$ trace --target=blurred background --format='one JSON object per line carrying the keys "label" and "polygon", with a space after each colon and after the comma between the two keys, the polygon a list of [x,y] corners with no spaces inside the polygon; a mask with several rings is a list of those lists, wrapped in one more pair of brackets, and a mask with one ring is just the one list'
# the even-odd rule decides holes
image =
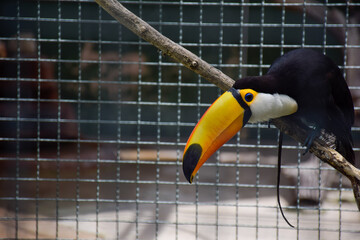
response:
{"label": "blurred background", "polygon": [[[322,164],[310,154],[302,155],[304,148],[289,138],[285,138],[281,187],[281,197],[286,216],[296,226],[294,230],[288,227],[281,217],[276,201],[277,144],[278,130],[266,123],[249,125],[216,153],[200,171],[192,185],[188,184],[182,173],[182,152],[187,139],[198,120],[207,108],[221,93],[219,89],[169,58],[122,26],[91,0],[1,0],[0,5],[0,239],[184,239],[348,239],[360,233],[360,219],[349,182],[326,164]],[[311,48],[330,56],[343,71],[353,96],[357,119],[353,128],[354,148],[358,159],[359,145],[360,51],[360,2],[354,1],[120,1],[127,8],[172,40],[180,44],[235,79],[247,76],[265,74],[272,62],[287,51],[298,48]]]}

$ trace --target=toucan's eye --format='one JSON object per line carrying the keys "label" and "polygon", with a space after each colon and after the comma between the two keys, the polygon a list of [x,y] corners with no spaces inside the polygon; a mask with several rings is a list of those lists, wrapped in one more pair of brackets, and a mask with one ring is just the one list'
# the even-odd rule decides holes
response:
{"label": "toucan's eye", "polygon": [[253,100],[253,94],[251,93],[247,93],[245,96],[245,101],[250,102]]}

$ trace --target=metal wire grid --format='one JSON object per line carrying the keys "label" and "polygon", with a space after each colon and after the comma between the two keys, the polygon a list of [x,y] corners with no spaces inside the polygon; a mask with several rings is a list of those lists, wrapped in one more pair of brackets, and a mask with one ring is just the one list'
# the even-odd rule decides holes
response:
{"label": "metal wire grid", "polygon": [[[2,206],[0,238],[33,239],[180,239],[187,237],[194,239],[264,239],[268,237],[272,239],[323,239],[346,239],[359,233],[358,223],[352,220],[357,213],[354,203],[348,204],[342,200],[352,191],[339,176],[336,186],[323,186],[323,180],[320,173],[317,186],[300,186],[300,171],[309,170],[334,171],[321,163],[319,167],[300,167],[302,147],[289,140],[284,148],[293,164],[287,162],[283,168],[298,171],[296,183],[281,185],[282,192],[290,191],[296,195],[296,205],[284,207],[295,212],[292,222],[298,227],[291,231],[282,221],[275,203],[266,201],[266,195],[275,200],[275,163],[267,156],[276,153],[277,130],[264,124],[251,125],[223,148],[201,171],[191,187],[182,176],[181,155],[186,139],[194,125],[220,91],[197,76],[163,56],[147,43],[135,37],[110,17],[91,1],[19,1],[2,1],[4,7],[0,18],[2,29],[0,39],[7,48],[14,45],[13,54],[2,56],[1,62],[12,63],[16,71],[0,77],[2,84],[15,83],[15,93],[9,88],[0,99],[4,112],[0,118],[4,132],[0,138],[2,153],[0,159],[2,164],[0,201]],[[339,57],[341,50],[359,48],[359,44],[340,44],[333,40],[328,32],[331,28],[343,28],[344,24],[327,24],[327,9],[322,22],[314,22],[307,16],[306,7],[341,8],[346,18],[345,33],[360,26],[349,22],[350,8],[356,8],[360,4],[351,2],[301,3],[250,2],[122,1],[126,6],[161,31],[214,65],[236,78],[252,74],[263,74],[275,58],[289,49],[303,47],[317,48],[335,57],[343,70],[359,69],[359,65],[348,65],[346,57]],[[330,205],[320,204],[306,207],[299,205],[299,189],[319,190],[335,195],[337,203]],[[234,153],[236,161],[224,162],[221,154]],[[25,75],[26,63],[35,65],[35,74]],[[34,44],[33,55],[24,53],[25,43]],[[338,220],[328,225],[327,214],[338,213]],[[288,6],[301,6],[304,11],[297,13],[288,12]],[[250,162],[243,161],[244,152],[254,156]],[[55,68],[50,77],[43,74],[51,65]],[[353,127],[355,137],[360,129]],[[357,86],[350,86],[352,90],[358,90]],[[32,94],[25,95],[30,88]],[[295,40],[292,35],[301,37]],[[54,96],[44,95],[51,92]]]}

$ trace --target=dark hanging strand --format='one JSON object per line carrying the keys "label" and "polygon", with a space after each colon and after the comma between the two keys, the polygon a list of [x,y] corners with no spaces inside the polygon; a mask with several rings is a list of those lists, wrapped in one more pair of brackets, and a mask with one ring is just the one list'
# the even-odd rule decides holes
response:
{"label": "dark hanging strand", "polygon": [[282,144],[283,138],[283,133],[280,131],[278,143],[278,158],[277,175],[277,200],[281,214],[283,218],[290,227],[295,228],[287,219],[284,214],[281,206],[280,197],[280,186],[279,188],[280,183],[281,165]]}

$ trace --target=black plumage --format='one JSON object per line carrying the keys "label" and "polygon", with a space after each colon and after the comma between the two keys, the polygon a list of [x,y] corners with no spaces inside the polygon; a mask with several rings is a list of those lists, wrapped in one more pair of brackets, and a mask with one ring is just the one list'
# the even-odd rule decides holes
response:
{"label": "black plumage", "polygon": [[277,59],[270,67],[266,75],[253,77],[247,77],[236,81],[233,87],[236,89],[244,89],[249,88],[258,92],[286,94],[294,99],[298,105],[298,111],[289,117],[296,119],[307,125],[313,125],[318,131],[322,129],[336,137],[336,150],[340,153],[350,162],[354,164],[355,159],[352,144],[351,127],[354,122],[354,109],[351,94],[340,70],[336,64],[328,57],[316,51],[308,49],[298,49],[289,52]]}

